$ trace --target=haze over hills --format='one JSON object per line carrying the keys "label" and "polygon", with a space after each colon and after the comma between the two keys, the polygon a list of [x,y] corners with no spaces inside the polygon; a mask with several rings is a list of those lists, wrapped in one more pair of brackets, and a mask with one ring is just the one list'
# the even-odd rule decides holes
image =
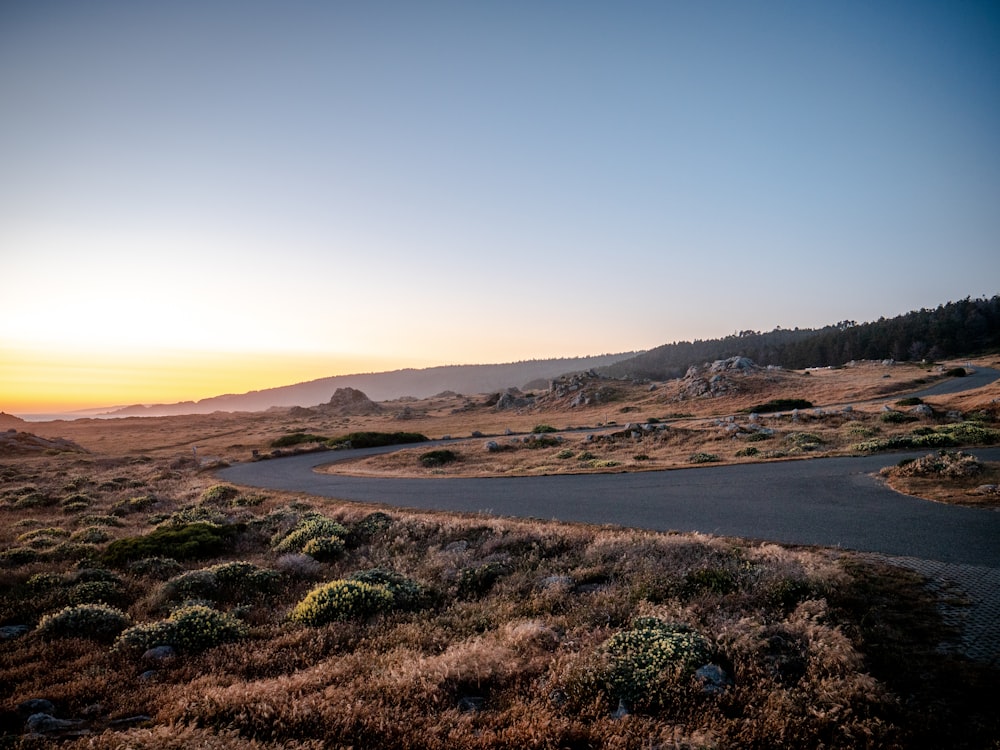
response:
{"label": "haze over hills", "polygon": [[742,331],[720,339],[666,344],[648,351],[484,365],[457,365],[327,377],[298,384],[172,404],[136,405],[103,412],[104,416],[159,416],[208,413],[219,411],[262,411],[273,407],[312,406],[327,402],[337,388],[352,388],[362,391],[373,401],[386,401],[408,396],[424,398],[446,390],[469,395],[498,391],[589,369],[607,377],[661,379],[680,377],[691,365],[738,356],[747,357],[763,365],[776,365],[792,369],[842,364],[855,359],[922,360],[970,356],[1000,350],[1000,295],[989,298],[970,298],[867,323],[844,321],[817,329],[776,329],[770,332]]}
{"label": "haze over hills", "polygon": [[554,378],[564,374],[603,367],[636,356],[636,351],[585,357],[527,361],[503,364],[442,366],[422,369],[404,369],[388,372],[334,376],[301,383],[239,394],[231,394],[172,404],[134,405],[102,413],[113,416],[160,416],[207,413],[218,411],[262,411],[273,407],[312,406],[327,402],[337,388],[354,388],[362,391],[374,401],[386,401],[408,396],[423,398],[445,391],[472,394],[499,391],[513,386],[520,387],[534,380]]}

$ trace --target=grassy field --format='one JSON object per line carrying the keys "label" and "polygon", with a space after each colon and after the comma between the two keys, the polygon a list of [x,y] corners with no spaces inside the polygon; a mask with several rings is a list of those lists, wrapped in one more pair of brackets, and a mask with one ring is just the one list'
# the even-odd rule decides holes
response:
{"label": "grassy field", "polygon": [[[855,450],[864,442],[955,433],[949,425],[975,423],[958,436],[987,437],[996,429],[996,386],[948,400],[927,400],[935,414],[910,421],[885,420],[883,406],[908,415],[914,405],[897,405],[901,392],[934,374],[916,367],[868,365],[809,374],[766,371],[744,379],[724,397],[680,399],[679,384],[617,383],[615,401],[572,409],[558,399],[516,412],[497,412],[483,395],[401,401],[383,417],[331,417],[272,413],[45,423],[15,428],[75,441],[83,451],[0,456],[0,747],[135,748],[839,748],[1000,748],[1000,729],[993,698],[1000,672],[940,648],[956,636],[941,620],[935,595],[916,574],[839,550],[785,547],[734,539],[397,510],[217,484],[210,470],[215,463],[316,446],[309,441],[274,450],[271,443],[296,432],[331,438],[361,430],[420,432],[429,436],[484,434],[457,447],[457,461],[424,467],[419,446],[351,470],[392,473],[516,473],[692,467],[696,453],[715,455],[720,461],[785,460]],[[752,440],[748,409],[778,398],[806,399],[825,412],[757,418],[772,434]],[[900,467],[893,483],[922,479],[961,494],[969,478]],[[537,432],[564,442],[535,448],[508,440],[540,425],[588,427],[583,433]],[[665,430],[583,444],[587,434],[613,433],[650,419]],[[488,438],[512,447],[492,454],[482,449]]]}

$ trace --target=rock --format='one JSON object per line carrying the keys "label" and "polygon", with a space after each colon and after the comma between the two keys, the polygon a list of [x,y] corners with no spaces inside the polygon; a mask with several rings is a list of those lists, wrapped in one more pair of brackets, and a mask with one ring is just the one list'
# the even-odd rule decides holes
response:
{"label": "rock", "polygon": [[382,408],[361,391],[353,388],[346,388],[337,388],[328,403],[317,406],[313,409],[325,415],[344,416],[371,415],[382,413]]}
{"label": "rock", "polygon": [[162,662],[171,660],[176,657],[176,652],[173,647],[166,645],[161,645],[149,649],[144,653],[142,657],[144,661],[153,662]]}
{"label": "rock", "polygon": [[139,681],[144,682],[154,682],[159,679],[159,671],[154,669],[143,671],[138,677]]}
{"label": "rock", "polygon": [[984,495],[991,495],[1000,494],[1000,485],[992,484],[986,484],[978,487],[974,490],[975,494]]}
{"label": "rock", "polygon": [[466,540],[458,540],[448,544],[444,548],[444,552],[462,552],[468,549],[470,543]]}
{"label": "rock", "polygon": [[559,589],[572,589],[575,583],[572,577],[564,575],[552,575],[544,578],[539,582],[539,586],[542,590]]}
{"label": "rock", "polygon": [[483,437],[483,433],[481,431],[475,430],[471,432],[471,437],[474,438],[478,438]]}
{"label": "rock", "polygon": [[695,677],[700,683],[701,687],[701,693],[709,695],[716,695],[724,692],[727,688],[733,684],[732,680],[723,668],[714,664],[706,664],[696,670]]}
{"label": "rock", "polygon": [[458,707],[461,712],[474,713],[482,711],[485,703],[485,698],[478,696],[462,696],[458,702]]}
{"label": "rock", "polygon": [[917,404],[911,411],[911,413],[921,416],[926,417],[932,417],[934,414],[933,409],[929,405],[925,404]]}
{"label": "rock", "polygon": [[30,715],[26,722],[26,728],[30,734],[56,734],[68,731],[82,726],[83,722],[79,721],[59,719],[48,713],[41,712]]}
{"label": "rock", "polygon": [[55,706],[50,700],[41,698],[27,699],[17,705],[17,710],[20,715],[27,717],[36,714],[44,714],[53,715],[55,712]]}
{"label": "rock", "polygon": [[625,703],[624,699],[620,699],[618,706],[616,710],[612,712],[611,717],[614,719],[618,720],[630,715],[631,712]]}
{"label": "rock", "polygon": [[957,410],[949,410],[946,415],[947,418],[951,420],[959,421],[963,420],[964,416],[962,412]]}
{"label": "rock", "polygon": [[16,625],[0,626],[0,641],[10,640],[26,634],[30,631],[30,627],[26,625]]}
{"label": "rock", "polygon": [[116,728],[126,728],[148,723],[152,721],[152,717],[145,714],[116,719],[109,722],[109,727]]}
{"label": "rock", "polygon": [[496,452],[500,450],[500,445],[496,441],[487,441],[484,445],[484,449],[488,452]]}

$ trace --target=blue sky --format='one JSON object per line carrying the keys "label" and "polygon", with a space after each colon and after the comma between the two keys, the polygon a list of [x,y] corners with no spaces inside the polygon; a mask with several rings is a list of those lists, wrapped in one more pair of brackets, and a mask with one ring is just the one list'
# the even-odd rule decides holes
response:
{"label": "blue sky", "polygon": [[286,358],[300,368],[253,388],[350,371],[622,351],[752,329],[819,326],[847,318],[866,320],[1000,289],[1000,7],[997,3],[475,2],[40,2],[0,4],[0,265],[6,308],[0,324],[0,349],[19,353],[22,380],[33,356],[193,357],[203,353]]}

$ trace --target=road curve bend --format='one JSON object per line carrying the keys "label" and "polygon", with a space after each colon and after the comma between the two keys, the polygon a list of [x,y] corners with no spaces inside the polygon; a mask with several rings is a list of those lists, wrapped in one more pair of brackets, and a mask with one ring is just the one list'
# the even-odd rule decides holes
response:
{"label": "road curve bend", "polygon": [[[887,488],[875,475],[880,468],[917,453],[817,459],[629,473],[492,478],[371,478],[316,473],[315,466],[391,450],[399,447],[338,452],[323,452],[233,465],[217,472],[219,478],[230,483],[404,508],[490,514],[631,527],[662,531],[698,532],[791,544],[817,545],[959,564],[1000,568],[1000,511],[940,504],[902,495]],[[1000,449],[973,450],[982,460],[1000,460]]]}

